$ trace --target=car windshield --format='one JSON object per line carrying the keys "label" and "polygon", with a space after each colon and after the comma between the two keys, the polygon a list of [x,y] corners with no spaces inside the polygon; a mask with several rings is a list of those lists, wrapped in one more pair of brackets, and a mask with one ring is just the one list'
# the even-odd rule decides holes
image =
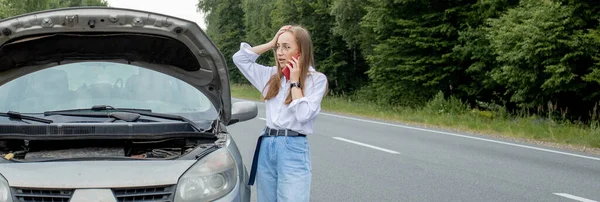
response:
{"label": "car windshield", "polygon": [[149,109],[155,112],[181,115],[192,120],[214,120],[217,116],[216,109],[204,94],[189,84],[176,78],[150,69],[126,64],[106,62],[83,62],[57,66],[25,75],[0,86],[0,111],[4,112],[13,111],[24,113],[39,113],[47,111],[90,108],[95,105],[109,105],[116,108],[132,108]]}

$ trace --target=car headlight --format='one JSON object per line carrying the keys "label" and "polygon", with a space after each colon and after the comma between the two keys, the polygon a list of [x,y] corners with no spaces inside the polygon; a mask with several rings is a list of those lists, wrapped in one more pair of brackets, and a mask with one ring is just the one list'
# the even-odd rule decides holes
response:
{"label": "car headlight", "polygon": [[194,164],[179,180],[175,202],[210,201],[220,198],[228,193],[235,188],[238,178],[238,173],[235,161],[230,153],[227,149],[222,148],[211,153]]}
{"label": "car headlight", "polygon": [[1,175],[0,176],[0,202],[12,202],[12,197],[10,192],[10,188],[6,179]]}

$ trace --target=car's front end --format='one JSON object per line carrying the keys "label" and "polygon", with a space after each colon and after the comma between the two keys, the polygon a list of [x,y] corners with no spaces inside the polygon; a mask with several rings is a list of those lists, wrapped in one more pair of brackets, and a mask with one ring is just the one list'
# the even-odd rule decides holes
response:
{"label": "car's front end", "polygon": [[249,201],[250,197],[247,172],[236,144],[226,129],[228,125],[254,118],[257,113],[256,104],[249,102],[231,103],[227,67],[222,55],[196,23],[159,14],[125,9],[88,7],[61,9],[25,14],[0,21],[0,156],[0,202],[51,201],[172,201],[178,202],[197,201]]}
{"label": "car's front end", "polygon": [[[250,192],[245,182],[246,174],[243,166],[239,166],[241,157],[235,155],[237,149],[230,138],[224,137],[227,141],[221,146],[209,146],[187,154],[182,159],[166,160],[73,160],[25,162],[11,162],[4,159],[0,167],[0,201],[24,202],[29,201],[141,201],[246,201],[249,196]],[[101,153],[102,149],[92,149],[87,152]],[[108,153],[117,149],[104,149]],[[61,150],[65,153],[82,151],[73,151]]]}

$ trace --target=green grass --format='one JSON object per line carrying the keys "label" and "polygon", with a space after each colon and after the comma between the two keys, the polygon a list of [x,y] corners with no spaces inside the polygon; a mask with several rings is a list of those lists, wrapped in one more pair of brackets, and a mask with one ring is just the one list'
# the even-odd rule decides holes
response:
{"label": "green grass", "polygon": [[[524,117],[496,118],[488,114],[478,111],[472,111],[459,114],[437,113],[422,109],[383,106],[363,101],[352,100],[344,96],[330,96],[324,98],[322,105],[323,111],[395,122],[424,125],[430,127],[438,127],[449,129],[475,133],[490,134],[529,140],[535,140],[554,143],[559,143],[587,147],[600,148],[600,129],[593,129],[589,127],[578,125],[544,120],[536,116]],[[254,100],[262,100],[260,93],[254,87],[247,85],[233,84],[231,91],[233,97]]]}

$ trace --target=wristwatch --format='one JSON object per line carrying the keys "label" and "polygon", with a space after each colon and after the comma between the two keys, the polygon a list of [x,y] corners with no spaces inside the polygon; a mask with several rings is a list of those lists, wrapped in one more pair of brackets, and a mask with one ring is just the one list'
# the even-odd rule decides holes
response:
{"label": "wristwatch", "polygon": [[302,87],[301,88],[301,83],[299,82],[294,82],[290,84],[290,88],[297,87],[301,89]]}

